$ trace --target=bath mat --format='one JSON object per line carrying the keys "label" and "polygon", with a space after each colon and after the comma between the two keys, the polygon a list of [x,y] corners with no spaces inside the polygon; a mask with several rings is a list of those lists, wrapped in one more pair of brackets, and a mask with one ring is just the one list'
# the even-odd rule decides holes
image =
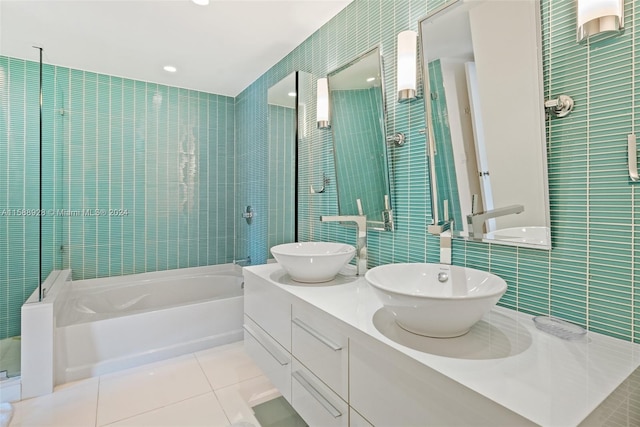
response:
{"label": "bath mat", "polygon": [[309,427],[304,421],[284,398],[280,396],[280,397],[271,400],[260,404],[253,407],[254,415],[262,427]]}

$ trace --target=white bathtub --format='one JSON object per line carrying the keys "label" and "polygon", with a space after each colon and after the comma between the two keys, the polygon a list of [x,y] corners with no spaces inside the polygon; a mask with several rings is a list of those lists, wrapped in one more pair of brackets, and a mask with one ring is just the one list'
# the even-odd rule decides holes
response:
{"label": "white bathtub", "polygon": [[54,357],[55,384],[86,378],[200,350],[242,339],[243,301],[242,277],[234,265],[223,265],[182,269],[125,276],[67,282],[57,296],[64,299],[57,306],[55,317]]}

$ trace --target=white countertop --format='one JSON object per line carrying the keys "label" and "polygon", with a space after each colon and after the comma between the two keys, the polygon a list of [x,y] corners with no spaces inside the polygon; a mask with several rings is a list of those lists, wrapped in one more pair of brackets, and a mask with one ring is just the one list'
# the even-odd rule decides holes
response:
{"label": "white countertop", "polygon": [[398,327],[372,291],[364,278],[338,276],[334,281],[319,285],[306,285],[292,281],[277,263],[244,268],[245,271],[263,278],[301,300],[313,305],[372,338],[384,343],[535,423],[546,426],[561,426],[578,425],[635,370],[640,366],[640,345],[588,331],[584,338],[568,341],[538,330],[532,322],[532,316],[497,306],[463,337],[444,339],[423,337],[409,333]]}

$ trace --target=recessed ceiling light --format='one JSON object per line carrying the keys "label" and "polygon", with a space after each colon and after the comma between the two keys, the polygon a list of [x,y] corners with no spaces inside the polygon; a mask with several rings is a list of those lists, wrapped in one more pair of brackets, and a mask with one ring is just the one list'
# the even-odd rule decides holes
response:
{"label": "recessed ceiling light", "polygon": [[173,73],[177,71],[177,68],[173,66],[168,65],[163,67],[165,71]]}
{"label": "recessed ceiling light", "polygon": [[293,97],[297,96],[296,95],[296,92],[290,92],[289,91],[288,96]]}
{"label": "recessed ceiling light", "polygon": [[192,0],[196,5],[205,6],[209,4],[209,0]]}
{"label": "recessed ceiling light", "polygon": [[371,82],[375,80],[375,77],[370,77],[366,79],[367,82]]}

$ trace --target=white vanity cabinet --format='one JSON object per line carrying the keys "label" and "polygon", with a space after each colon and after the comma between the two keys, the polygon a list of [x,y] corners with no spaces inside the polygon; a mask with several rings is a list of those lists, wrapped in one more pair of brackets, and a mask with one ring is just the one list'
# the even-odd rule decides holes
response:
{"label": "white vanity cabinet", "polygon": [[356,339],[351,341],[350,354],[350,405],[373,425],[389,427],[425,426],[430,425],[463,426],[517,426],[521,427],[537,425],[490,400],[386,346],[370,341],[360,342]]}
{"label": "white vanity cabinet", "polygon": [[325,383],[344,400],[348,402],[348,377],[349,343],[348,336],[342,331],[337,323],[336,319],[307,304],[298,303],[293,305],[292,316],[292,352],[293,356]]}
{"label": "white vanity cabinet", "polygon": [[293,407],[298,413],[310,426],[334,427],[345,427],[349,426],[349,405],[343,400],[315,375],[294,358],[292,366],[292,399],[291,403]]}
{"label": "white vanity cabinet", "polygon": [[245,268],[245,349],[309,426],[400,427],[435,425],[458,426],[553,426],[604,425],[621,416],[621,425],[637,425],[632,406],[620,402],[638,402],[636,385],[640,376],[640,345],[589,332],[588,339],[569,341],[536,330],[530,315],[496,307],[483,320],[483,326],[470,331],[466,339],[430,342],[407,336],[379,315],[382,305],[363,278],[341,279],[323,286],[304,286],[287,280],[277,263]]}
{"label": "white vanity cabinet", "polygon": [[292,361],[290,353],[279,344],[261,328],[246,315],[244,317],[244,344],[246,352],[280,392],[287,401],[291,402],[291,371]]}
{"label": "white vanity cabinet", "polygon": [[284,291],[264,280],[250,273],[245,273],[244,278],[245,283],[244,300],[244,311],[245,315],[252,319],[261,328],[289,352],[291,351],[291,297]]}
{"label": "white vanity cabinet", "polygon": [[291,402],[291,368],[292,364],[291,349],[291,303],[286,293],[251,274],[245,274],[244,315],[244,340],[245,350],[287,401]]}
{"label": "white vanity cabinet", "polygon": [[312,306],[298,301],[290,294],[249,273],[245,275],[245,349],[250,356],[308,424],[312,426],[348,426],[350,417],[348,402],[348,361],[349,341],[347,335],[338,328],[336,319]]}

